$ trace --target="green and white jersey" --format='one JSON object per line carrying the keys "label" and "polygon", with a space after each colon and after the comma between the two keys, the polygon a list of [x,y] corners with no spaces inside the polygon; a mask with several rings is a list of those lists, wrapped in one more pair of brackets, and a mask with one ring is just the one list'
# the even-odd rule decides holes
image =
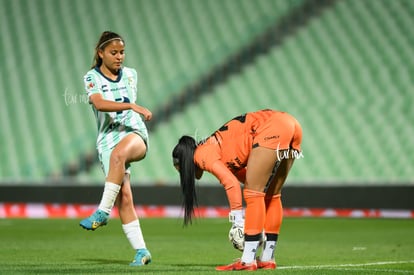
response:
{"label": "green and white jersey", "polygon": [[[96,118],[98,130],[98,135],[96,145],[99,153],[111,149],[118,144],[123,137],[132,132],[139,134],[148,145],[148,134],[147,129],[140,115],[131,110],[127,110],[119,112],[103,112],[99,111],[92,105],[93,110]],[[84,78],[85,88],[89,98],[93,94],[100,93],[105,100],[120,102],[136,102],[137,96],[137,83],[138,79],[136,70],[131,68],[123,67],[119,73],[117,80],[112,80],[104,76],[98,67],[87,72]]]}

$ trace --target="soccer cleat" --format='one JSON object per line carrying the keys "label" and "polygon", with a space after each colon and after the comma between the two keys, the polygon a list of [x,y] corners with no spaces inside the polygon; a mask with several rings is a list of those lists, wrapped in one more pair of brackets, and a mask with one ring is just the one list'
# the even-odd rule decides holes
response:
{"label": "soccer cleat", "polygon": [[85,219],[80,222],[80,226],[87,230],[94,230],[101,226],[107,225],[109,214],[104,212],[103,211],[98,209],[98,210],[94,212],[91,216]]}
{"label": "soccer cleat", "polygon": [[268,270],[272,269],[276,269],[276,262],[274,260],[266,261],[260,261],[258,258],[257,261],[257,268],[259,269]]}
{"label": "soccer cleat", "polygon": [[151,255],[149,251],[147,249],[143,248],[144,249],[138,249],[134,259],[133,262],[130,263],[130,266],[142,266],[151,263]]}
{"label": "soccer cleat", "polygon": [[251,263],[245,263],[240,260],[242,259],[238,259],[237,261],[231,264],[223,266],[217,266],[216,269],[218,271],[243,271],[241,270],[250,271],[254,271],[258,269],[257,264],[255,260]]}

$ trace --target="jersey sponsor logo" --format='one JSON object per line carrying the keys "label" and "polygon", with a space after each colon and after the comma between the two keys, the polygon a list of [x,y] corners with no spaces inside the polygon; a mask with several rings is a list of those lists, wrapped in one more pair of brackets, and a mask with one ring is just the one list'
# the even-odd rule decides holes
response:
{"label": "jersey sponsor logo", "polygon": [[120,91],[125,90],[128,88],[126,86],[123,86],[119,87],[115,87],[110,89],[111,92]]}
{"label": "jersey sponsor logo", "polygon": [[272,135],[274,136],[268,136],[264,137],[265,142],[266,141],[272,139],[277,139],[281,136],[277,135]]}
{"label": "jersey sponsor logo", "polygon": [[109,89],[108,85],[104,84],[101,86],[102,92],[110,92],[108,91],[112,92],[121,91],[127,90],[127,86],[116,87],[110,88]]}

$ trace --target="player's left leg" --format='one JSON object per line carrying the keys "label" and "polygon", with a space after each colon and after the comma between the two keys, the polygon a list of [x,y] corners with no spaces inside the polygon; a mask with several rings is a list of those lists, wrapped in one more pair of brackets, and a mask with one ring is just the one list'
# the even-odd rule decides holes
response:
{"label": "player's left leg", "polygon": [[123,182],[122,187],[117,199],[116,203],[118,207],[123,230],[126,236],[134,250],[136,250],[136,254],[134,260],[130,265],[133,266],[140,266],[148,264],[151,262],[151,255],[146,246],[140,225],[140,223],[136,213],[133,198],[130,181],[130,177],[129,173],[126,173]]}
{"label": "player's left leg", "polygon": [[244,187],[243,193],[246,204],[245,215],[245,224],[244,228],[245,236],[245,242],[243,254],[240,260],[230,265],[216,267],[216,270],[222,271],[229,270],[257,270],[256,257],[256,252],[261,238],[265,223],[266,212],[265,203],[265,188],[274,168],[277,158],[275,150],[263,147],[255,147],[250,154],[247,165],[246,181]]}

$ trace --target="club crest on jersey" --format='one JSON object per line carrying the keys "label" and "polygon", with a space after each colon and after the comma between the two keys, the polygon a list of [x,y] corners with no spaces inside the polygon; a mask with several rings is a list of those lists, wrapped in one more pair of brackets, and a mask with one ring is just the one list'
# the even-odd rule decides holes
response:
{"label": "club crest on jersey", "polygon": [[132,88],[134,88],[134,81],[133,77],[128,77],[128,85]]}
{"label": "club crest on jersey", "polygon": [[94,88],[94,83],[92,82],[91,81],[88,85],[88,89],[90,89]]}

